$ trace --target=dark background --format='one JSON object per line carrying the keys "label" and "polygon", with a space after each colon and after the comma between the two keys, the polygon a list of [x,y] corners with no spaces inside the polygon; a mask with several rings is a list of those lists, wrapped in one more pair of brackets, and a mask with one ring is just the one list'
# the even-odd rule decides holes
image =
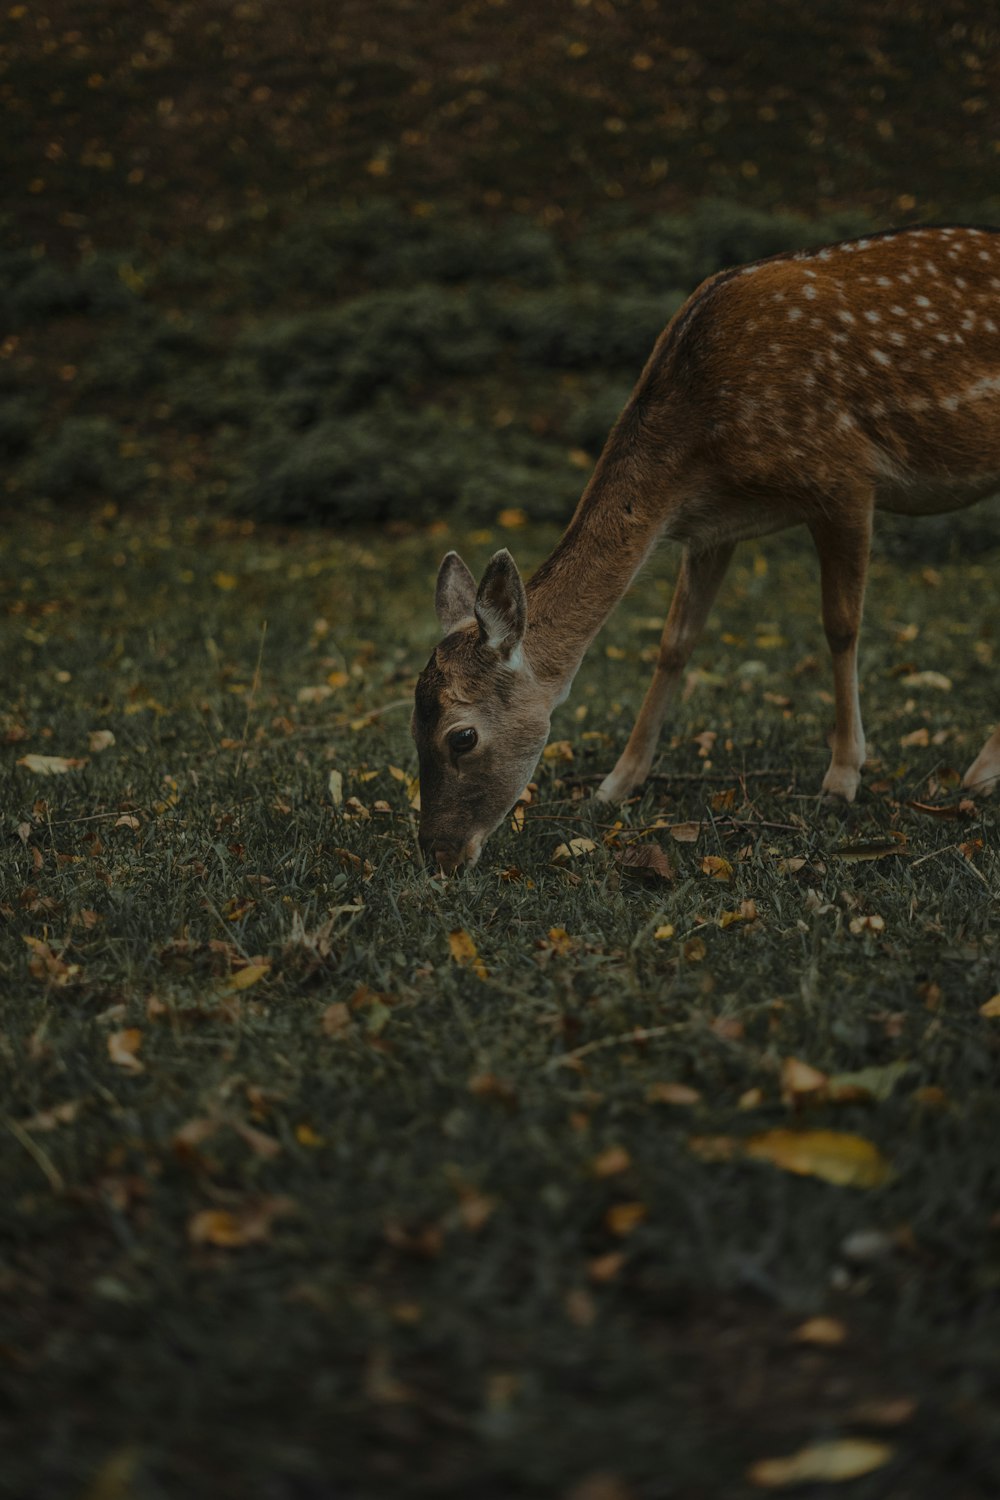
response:
{"label": "dark background", "polygon": [[659,3],[655,0],[576,0],[532,6],[495,0],[266,5],[249,3],[11,5],[0,25],[3,202],[0,307],[8,336],[0,351],[0,451],[13,504],[96,499],[293,520],[422,522],[444,515],[488,520],[510,503],[541,519],[564,517],[657,332],[691,286],[720,265],[869,228],[924,219],[1000,220],[997,13],[974,3]]}

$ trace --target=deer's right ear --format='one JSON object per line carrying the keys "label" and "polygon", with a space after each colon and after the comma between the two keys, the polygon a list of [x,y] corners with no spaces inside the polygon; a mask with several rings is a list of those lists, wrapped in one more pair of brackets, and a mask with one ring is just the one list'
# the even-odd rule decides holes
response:
{"label": "deer's right ear", "polygon": [[450,634],[462,621],[472,617],[475,609],[477,586],[472,574],[456,552],[451,550],[443,559],[438,573],[435,594],[435,607],[444,635]]}

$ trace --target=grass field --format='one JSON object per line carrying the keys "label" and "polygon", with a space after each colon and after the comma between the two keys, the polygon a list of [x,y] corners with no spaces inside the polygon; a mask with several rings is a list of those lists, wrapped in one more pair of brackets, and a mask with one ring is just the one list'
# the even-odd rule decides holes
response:
{"label": "grass field", "polygon": [[[795,536],[744,550],[710,624],[651,788],[616,817],[579,794],[615,758],[644,688],[674,560],[658,557],[599,640],[561,711],[520,831],[501,829],[472,874],[432,879],[416,863],[407,698],[435,635],[430,593],[438,555],[457,544],[476,567],[502,542],[530,569],[556,534],[531,528],[340,535],[120,513],[109,505],[81,515],[40,507],[3,532],[3,840],[0,873],[3,1124],[0,1494],[147,1500],[174,1495],[309,1500],[406,1494],[623,1500],[748,1494],[789,1473],[758,1465],[827,1442],[871,1470],[845,1488],[853,1497],[994,1496],[1000,1486],[1000,1059],[997,810],[962,800],[956,778],[997,716],[996,510],[944,526],[885,532],[874,566],[863,660],[865,722],[875,758],[853,809],[818,802],[831,709],[813,560]],[[631,851],[656,846],[664,855],[645,876]]]}

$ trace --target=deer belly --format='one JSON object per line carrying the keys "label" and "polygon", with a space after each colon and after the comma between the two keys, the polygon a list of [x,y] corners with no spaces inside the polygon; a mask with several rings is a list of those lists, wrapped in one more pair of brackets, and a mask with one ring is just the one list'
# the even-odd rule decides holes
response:
{"label": "deer belly", "polygon": [[899,514],[918,516],[939,514],[962,509],[990,496],[1000,494],[1000,473],[967,476],[904,474],[898,472],[890,476],[883,476],[877,481],[875,503],[877,509]]}

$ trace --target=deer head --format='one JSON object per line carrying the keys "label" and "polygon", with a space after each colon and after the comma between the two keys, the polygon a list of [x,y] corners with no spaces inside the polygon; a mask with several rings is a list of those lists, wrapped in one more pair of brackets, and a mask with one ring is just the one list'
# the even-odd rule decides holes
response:
{"label": "deer head", "polygon": [[528,620],[525,587],[511,554],[505,548],[492,556],[479,585],[455,551],[444,557],[437,579],[435,606],[444,635],[418,680],[411,728],[418,750],[421,794],[420,843],[426,857],[447,873],[477,860],[483,843],[504,817],[530,779],[549,734],[550,705],[522,649]]}

